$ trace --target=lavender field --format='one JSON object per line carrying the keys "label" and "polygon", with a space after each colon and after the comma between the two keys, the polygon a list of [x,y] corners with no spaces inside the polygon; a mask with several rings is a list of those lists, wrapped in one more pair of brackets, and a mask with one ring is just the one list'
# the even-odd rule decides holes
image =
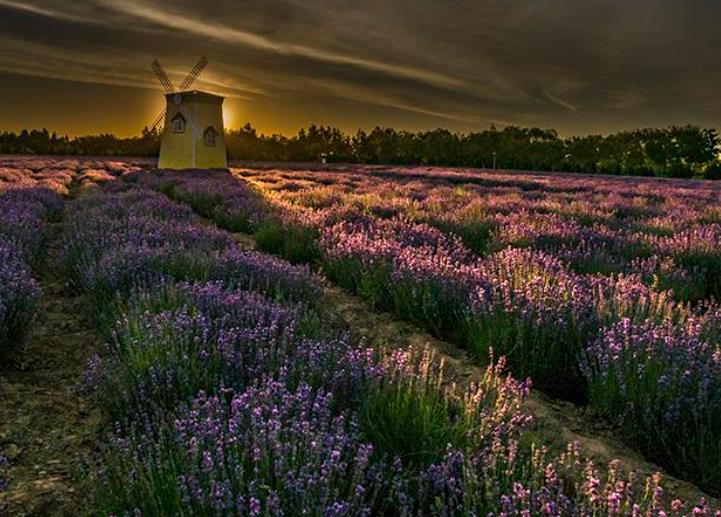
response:
{"label": "lavender field", "polygon": [[[712,182],[448,169],[365,167],[307,170],[238,168],[225,171],[170,172],[153,169],[146,161],[0,159],[0,395],[7,406],[0,409],[0,511],[12,515],[183,516],[273,515],[682,516],[721,514],[721,356],[721,185]],[[379,342],[369,330],[380,320],[427,335],[420,347],[399,335],[395,342]],[[575,441],[558,444],[573,416]],[[43,383],[51,394],[32,396]],[[42,412],[42,425],[27,425]]]}

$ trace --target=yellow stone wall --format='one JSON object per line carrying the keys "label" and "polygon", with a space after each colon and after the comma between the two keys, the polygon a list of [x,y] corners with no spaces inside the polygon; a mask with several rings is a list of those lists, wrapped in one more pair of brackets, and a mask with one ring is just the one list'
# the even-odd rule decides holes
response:
{"label": "yellow stone wall", "polygon": [[[188,120],[184,133],[174,133],[171,121],[180,110],[179,105],[175,103],[173,94],[166,95],[167,103],[164,131],[161,136],[161,146],[158,167],[169,169],[186,169],[193,168],[206,169],[227,167],[227,160],[222,113],[222,97],[214,96],[200,92],[189,92],[178,94],[183,97],[180,105],[184,107],[190,118],[195,120],[198,130],[198,137],[194,135],[190,120]],[[215,146],[209,146],[205,145],[203,134],[210,125],[217,131]]]}

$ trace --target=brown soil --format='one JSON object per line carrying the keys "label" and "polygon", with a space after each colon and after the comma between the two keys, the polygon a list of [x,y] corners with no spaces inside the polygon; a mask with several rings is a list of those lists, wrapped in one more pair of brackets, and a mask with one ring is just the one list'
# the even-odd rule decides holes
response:
{"label": "brown soil", "polygon": [[98,346],[99,339],[82,316],[81,300],[69,294],[54,263],[59,243],[57,239],[51,245],[50,260],[39,277],[43,293],[38,315],[23,352],[14,361],[0,370],[0,452],[10,459],[8,492],[0,493],[0,508],[5,504],[7,515],[20,516],[67,516],[81,514],[85,497],[84,479],[99,429],[99,415],[89,409],[75,390],[89,357]]}

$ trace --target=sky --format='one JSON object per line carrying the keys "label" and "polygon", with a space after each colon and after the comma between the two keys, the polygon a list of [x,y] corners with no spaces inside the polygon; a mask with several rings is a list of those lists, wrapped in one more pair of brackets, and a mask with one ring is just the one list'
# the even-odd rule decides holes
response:
{"label": "sky", "polygon": [[721,1],[715,0],[263,0],[160,0],[0,0],[0,131],[43,127],[67,135],[111,132],[123,136],[138,134],[164,107],[163,91],[149,67],[156,57],[177,85],[203,54],[210,62],[195,87],[224,95],[225,128],[235,128],[249,122],[261,132],[292,134],[311,123],[336,126],[348,132],[382,125],[416,131],[440,127],[463,132],[513,125],[555,128],[563,135],[613,132],[626,129],[688,123],[720,128],[721,120]]}

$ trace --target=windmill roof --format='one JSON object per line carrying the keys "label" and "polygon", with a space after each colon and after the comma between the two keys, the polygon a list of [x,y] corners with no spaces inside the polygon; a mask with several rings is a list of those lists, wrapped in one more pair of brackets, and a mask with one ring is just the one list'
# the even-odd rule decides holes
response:
{"label": "windmill roof", "polygon": [[183,100],[189,100],[193,99],[200,100],[216,100],[221,101],[225,98],[223,96],[202,91],[198,90],[189,90],[185,91],[175,92],[165,94],[166,98],[171,99],[174,95],[180,94],[183,98]]}

